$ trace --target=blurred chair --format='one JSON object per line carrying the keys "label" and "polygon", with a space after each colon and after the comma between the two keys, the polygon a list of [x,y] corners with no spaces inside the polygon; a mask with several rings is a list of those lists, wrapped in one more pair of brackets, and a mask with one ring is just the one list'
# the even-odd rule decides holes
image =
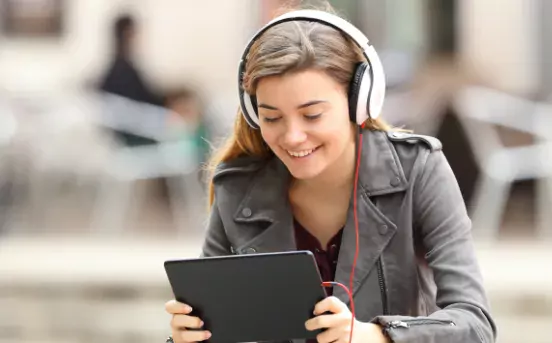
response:
{"label": "blurred chair", "polygon": [[32,224],[27,228],[43,229],[44,214],[57,209],[62,191],[70,190],[72,195],[87,196],[89,188],[96,186],[97,180],[105,168],[109,147],[90,122],[90,116],[93,109],[93,101],[83,94],[65,92],[63,95],[50,94],[42,96],[25,97],[24,104],[34,104],[33,108],[27,108],[20,117],[22,123],[16,148],[16,162],[18,182],[25,186],[25,194],[26,206],[23,213],[26,219],[36,218],[39,225]]}
{"label": "blurred chair", "polygon": [[535,131],[541,142],[539,145],[539,160],[547,176],[540,178],[537,189],[537,200],[539,220],[540,225],[539,230],[542,238],[552,239],[552,103],[548,102],[545,103],[541,102],[537,104],[535,111]]}
{"label": "blurred chair", "polygon": [[[517,181],[534,179],[540,181],[537,211],[537,224],[540,236],[552,236],[552,219],[550,215],[552,207],[552,190],[550,185],[552,180],[552,170],[550,160],[552,160],[552,148],[549,136],[542,128],[550,128],[550,122],[544,123],[552,114],[549,106],[509,95],[498,91],[478,86],[472,86],[461,89],[453,101],[458,114],[458,118],[465,131],[479,166],[481,174],[477,182],[471,214],[475,235],[491,239],[497,239],[512,184]],[[530,134],[536,139],[531,145],[508,147],[503,144],[498,131],[499,126],[509,128]]]}
{"label": "blurred chair", "polygon": [[99,191],[99,196],[94,210],[92,226],[95,232],[110,235],[120,235],[124,229],[126,219],[132,204],[135,208],[140,199],[133,188],[135,181],[162,178],[167,178],[171,211],[176,222],[179,234],[188,234],[201,225],[203,218],[201,208],[203,203],[203,190],[199,183],[197,172],[199,167],[193,147],[193,141],[186,139],[185,126],[181,124],[175,131],[168,127],[170,111],[164,108],[140,103],[113,95],[106,95],[103,100],[101,124],[105,127],[131,133],[157,141],[158,144],[117,148],[113,155]]}

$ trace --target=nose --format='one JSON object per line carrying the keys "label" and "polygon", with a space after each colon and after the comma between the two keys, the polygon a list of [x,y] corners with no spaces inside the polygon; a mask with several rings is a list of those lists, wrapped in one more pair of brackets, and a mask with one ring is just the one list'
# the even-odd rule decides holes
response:
{"label": "nose", "polygon": [[286,130],[284,134],[284,145],[292,147],[301,144],[306,141],[307,137],[306,133],[301,127],[301,126],[295,123],[290,123],[286,126]]}

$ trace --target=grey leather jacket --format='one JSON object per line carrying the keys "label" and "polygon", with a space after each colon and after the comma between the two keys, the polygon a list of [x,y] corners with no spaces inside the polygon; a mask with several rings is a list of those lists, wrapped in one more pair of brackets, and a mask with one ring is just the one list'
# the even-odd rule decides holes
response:
{"label": "grey leather jacket", "polygon": [[[443,153],[440,141],[432,137],[404,133],[364,130],[360,171],[359,176],[358,205],[360,252],[355,272],[354,295],[357,320],[379,323],[395,343],[447,343],[495,342],[497,331],[490,312],[471,236],[471,224],[455,177]],[[292,214],[287,199],[287,184],[290,176],[284,165],[276,158],[265,160],[243,157],[219,166],[214,176],[215,199],[201,256],[259,253],[296,250],[292,225]],[[355,251],[355,229],[351,205],[343,235],[336,273],[336,281],[347,285]],[[339,287],[334,287],[334,295],[348,304],[348,295]]]}

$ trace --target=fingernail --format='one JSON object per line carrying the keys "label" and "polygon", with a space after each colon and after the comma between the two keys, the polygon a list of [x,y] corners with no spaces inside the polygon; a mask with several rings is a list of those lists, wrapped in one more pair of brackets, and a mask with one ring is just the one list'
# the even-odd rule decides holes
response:
{"label": "fingernail", "polygon": [[211,334],[208,330],[205,335],[206,339],[207,339],[211,337]]}
{"label": "fingernail", "polygon": [[188,312],[191,312],[192,310],[193,309],[189,306],[186,306],[185,310]]}
{"label": "fingernail", "polygon": [[204,323],[203,321],[200,321],[199,325],[201,326],[199,327],[203,327]]}

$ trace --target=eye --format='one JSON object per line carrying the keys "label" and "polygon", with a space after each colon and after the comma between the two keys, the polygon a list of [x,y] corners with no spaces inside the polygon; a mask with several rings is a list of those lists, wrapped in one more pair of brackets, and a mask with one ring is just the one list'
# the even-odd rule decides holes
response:
{"label": "eye", "polygon": [[279,120],[281,118],[279,117],[272,117],[274,118],[267,117],[263,117],[263,121],[267,122],[268,123],[273,123]]}
{"label": "eye", "polygon": [[320,114],[310,115],[305,115],[305,118],[308,120],[315,120],[321,117],[322,113],[318,113]]}

